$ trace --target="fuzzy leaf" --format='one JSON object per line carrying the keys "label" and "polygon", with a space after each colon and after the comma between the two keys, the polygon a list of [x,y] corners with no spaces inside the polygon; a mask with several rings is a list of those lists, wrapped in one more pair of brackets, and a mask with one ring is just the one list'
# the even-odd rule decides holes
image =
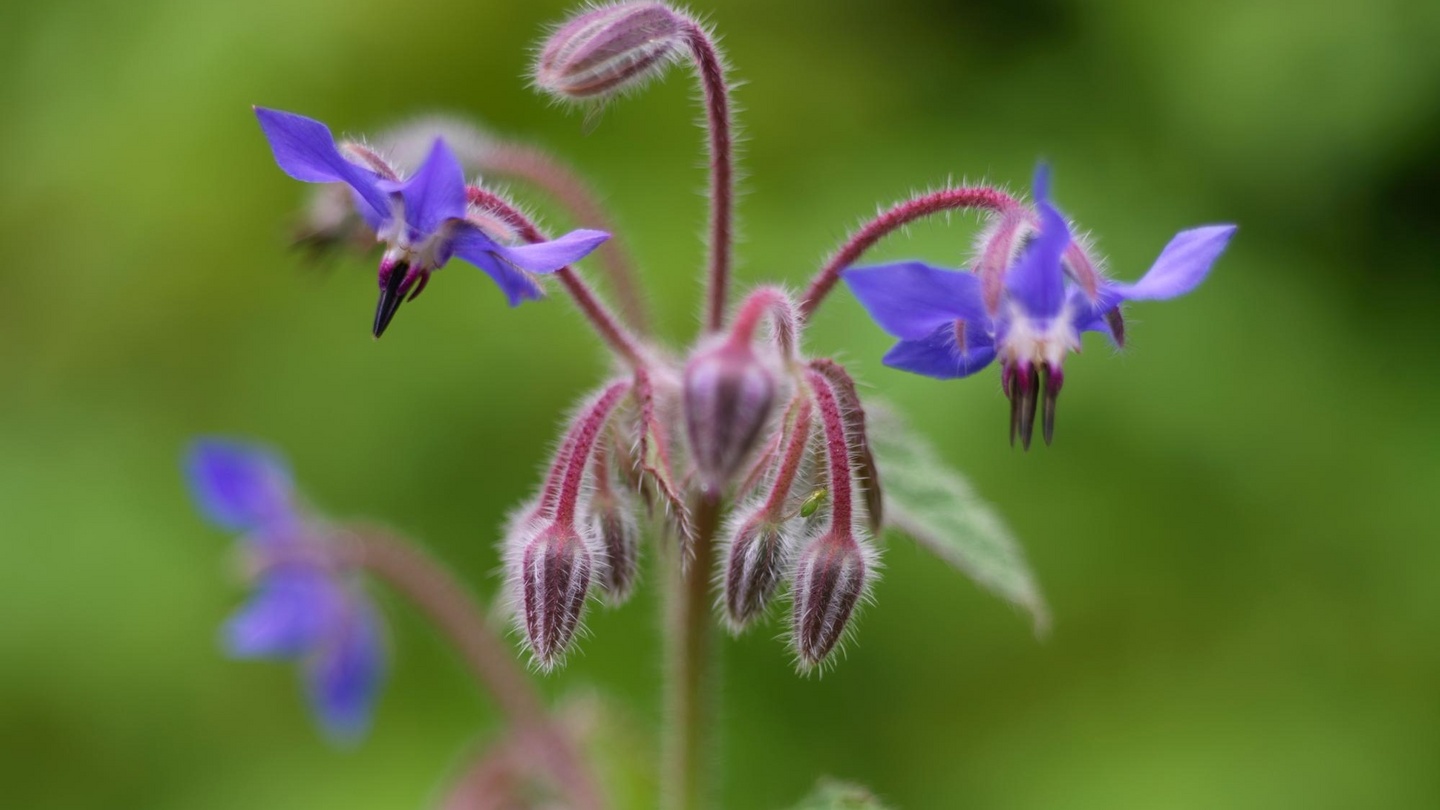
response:
{"label": "fuzzy leaf", "polygon": [[857,785],[828,778],[820,779],[815,789],[799,803],[793,806],[790,810],[886,810],[886,806],[866,788]]}
{"label": "fuzzy leaf", "polygon": [[891,408],[876,404],[872,397],[869,406],[871,424],[870,435],[884,487],[886,527],[911,538],[921,546],[968,575],[987,590],[1030,612],[1037,635],[1046,633],[1049,623],[1049,612],[1019,544],[997,512],[978,497],[964,477],[944,463],[927,440],[913,432]]}

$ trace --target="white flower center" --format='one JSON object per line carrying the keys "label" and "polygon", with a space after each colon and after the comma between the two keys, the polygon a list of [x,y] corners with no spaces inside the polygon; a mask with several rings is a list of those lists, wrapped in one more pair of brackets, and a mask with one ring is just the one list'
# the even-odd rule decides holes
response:
{"label": "white flower center", "polygon": [[1068,304],[1053,318],[1043,319],[1033,319],[1011,301],[1010,306],[1010,324],[1002,350],[1002,357],[1012,363],[1037,366],[1044,363],[1058,370],[1068,352],[1080,350],[1080,337],[1072,325]]}

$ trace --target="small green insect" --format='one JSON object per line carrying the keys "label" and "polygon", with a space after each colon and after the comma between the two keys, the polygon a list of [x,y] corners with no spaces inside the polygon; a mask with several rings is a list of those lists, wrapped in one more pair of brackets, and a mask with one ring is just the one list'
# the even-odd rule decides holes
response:
{"label": "small green insect", "polygon": [[799,513],[802,518],[809,518],[814,514],[824,502],[828,495],[828,489],[824,488],[819,488],[810,494],[800,507]]}

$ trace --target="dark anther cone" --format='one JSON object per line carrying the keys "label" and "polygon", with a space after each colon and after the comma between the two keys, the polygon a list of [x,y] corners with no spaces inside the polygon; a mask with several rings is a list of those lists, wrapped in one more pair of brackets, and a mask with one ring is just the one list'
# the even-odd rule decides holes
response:
{"label": "dark anther cone", "polygon": [[408,274],[408,267],[404,262],[394,266],[385,286],[381,290],[375,314],[373,329],[373,334],[375,338],[381,337],[405,299],[403,289],[404,282]]}

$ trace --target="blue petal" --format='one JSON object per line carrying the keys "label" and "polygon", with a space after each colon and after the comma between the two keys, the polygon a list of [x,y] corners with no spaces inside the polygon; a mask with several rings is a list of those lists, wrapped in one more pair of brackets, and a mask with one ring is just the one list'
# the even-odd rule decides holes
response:
{"label": "blue petal", "polygon": [[1233,225],[1214,225],[1183,231],[1173,238],[1144,277],[1132,284],[1116,283],[1111,286],[1126,300],[1157,300],[1173,298],[1191,291],[1203,281],[1215,261],[1224,250],[1237,227]]}
{"label": "blue petal", "polygon": [[901,340],[882,358],[886,366],[938,379],[953,379],[968,376],[984,368],[994,360],[996,353],[993,339],[980,328],[969,323],[963,324],[963,348],[957,339],[956,324],[952,323],[940,327],[924,338],[917,340]]}
{"label": "blue petal", "polygon": [[386,194],[379,186],[379,178],[374,172],[350,162],[338,150],[331,132],[323,123],[295,114],[257,107],[254,111],[280,168],[293,178],[306,182],[343,182],[350,186],[373,215],[384,219],[390,217],[390,206]]}
{"label": "blue petal", "polygon": [[980,324],[989,322],[982,300],[979,279],[971,273],[943,269],[912,261],[871,267],[845,269],[842,278],[873,319],[889,334],[905,340],[919,340],[929,335],[942,325],[947,325],[957,319]]}
{"label": "blue petal", "polygon": [[1069,308],[1071,324],[1077,333],[1095,331],[1104,333],[1119,347],[1123,342],[1120,336],[1114,334],[1105,316],[1126,299],[1111,285],[1107,284],[1098,289],[1096,300],[1091,301],[1079,287],[1069,289]]}
{"label": "blue petal", "polygon": [[538,273],[553,272],[581,260],[611,237],[608,233],[596,230],[579,229],[550,241],[524,245],[512,246],[496,245],[494,251],[508,262],[526,271]]}
{"label": "blue petal", "polygon": [[371,723],[375,699],[384,676],[384,654],[378,618],[368,600],[353,594],[346,617],[318,655],[308,663],[305,674],[309,699],[320,723],[331,738],[342,743],[354,742],[364,735]]}
{"label": "blue petal", "polygon": [[335,586],[324,573],[311,569],[281,569],[264,576],[252,599],[226,622],[223,635],[228,654],[240,658],[294,658],[310,652],[323,638],[336,613],[338,595]]}
{"label": "blue petal", "polygon": [[1051,318],[1059,314],[1065,297],[1061,257],[1071,238],[1068,227],[1059,212],[1047,202],[1040,202],[1038,206],[1040,217],[1040,230],[1038,236],[1029,244],[1016,262],[1006,273],[1006,287],[1010,295],[1028,315],[1034,318]]}
{"label": "blue petal", "polygon": [[412,176],[403,182],[381,181],[380,188],[401,195],[404,201],[406,223],[413,231],[410,237],[417,241],[438,231],[447,220],[463,218],[467,204],[466,186],[463,169],[458,159],[442,139],[436,139],[424,162]]}
{"label": "blue petal", "polygon": [[1048,203],[1049,199],[1050,179],[1050,170],[1047,162],[1039,161],[1035,168],[1032,181],[1032,195],[1036,203]]}
{"label": "blue petal", "polygon": [[499,254],[501,247],[481,230],[467,223],[460,223],[452,239],[451,247],[455,255],[479,268],[490,276],[504,293],[510,306],[515,307],[525,300],[534,300],[542,297],[542,293],[535,281],[523,271],[505,261]]}
{"label": "blue petal", "polygon": [[201,439],[192,444],[185,461],[185,469],[193,496],[208,520],[225,529],[238,532],[255,530],[289,520],[294,515],[293,484],[288,470],[275,455],[258,447],[220,439]]}

